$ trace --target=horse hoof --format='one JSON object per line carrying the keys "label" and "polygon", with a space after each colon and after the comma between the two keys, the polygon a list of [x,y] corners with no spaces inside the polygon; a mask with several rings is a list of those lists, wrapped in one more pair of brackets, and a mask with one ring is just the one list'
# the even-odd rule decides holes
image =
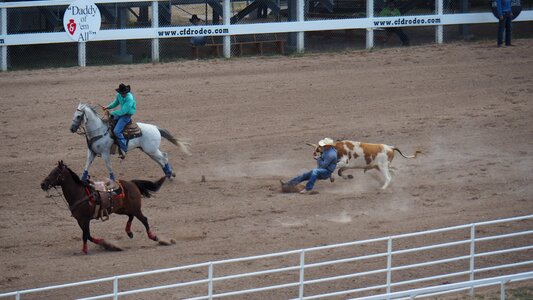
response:
{"label": "horse hoof", "polygon": [[349,179],[353,179],[354,178],[353,175],[348,175],[347,178]]}
{"label": "horse hoof", "polygon": [[131,232],[127,232],[128,237],[131,239],[133,238],[133,233]]}

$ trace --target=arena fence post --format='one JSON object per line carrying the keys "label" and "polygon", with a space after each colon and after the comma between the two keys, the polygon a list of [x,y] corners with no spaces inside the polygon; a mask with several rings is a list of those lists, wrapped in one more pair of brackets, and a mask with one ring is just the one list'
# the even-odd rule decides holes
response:
{"label": "arena fence post", "polygon": [[[304,37],[305,35],[303,31],[299,31],[296,35],[296,52],[299,53],[303,53],[304,51],[304,42],[305,44]],[[297,21],[299,22],[303,22],[305,21],[304,12],[305,8],[303,0],[297,0]]]}
{"label": "arena fence post", "polygon": [[[443,25],[437,25],[435,28],[435,39],[436,43],[441,44],[443,43]],[[443,0],[435,0],[435,12],[439,19],[440,18],[441,18],[443,14]]]}
{"label": "arena fence post", "polygon": [[303,299],[304,295],[304,284],[305,278],[304,274],[305,268],[305,251],[303,248],[300,253],[300,276],[299,295],[299,299]]}
{"label": "arena fence post", "polygon": [[[374,29],[372,28],[367,28],[366,33],[366,49],[370,49],[374,47]],[[374,16],[374,0],[367,0],[367,2],[366,17],[372,19]]]}
{"label": "arena fence post", "polygon": [[[231,25],[231,4],[230,0],[224,0],[223,3],[223,23],[226,27],[227,26]],[[229,35],[225,35],[223,39],[223,54],[225,58],[230,58],[231,56],[231,39]]]}
{"label": "arena fence post", "polygon": [[208,268],[208,299],[210,299],[211,300],[213,295],[213,264],[214,263],[210,262]]}
{"label": "arena fence post", "polygon": [[[474,281],[474,275],[475,263],[474,258],[475,260],[475,230],[476,226],[475,223],[471,224],[470,241],[470,269],[469,267],[470,275],[470,281]],[[474,288],[473,286],[470,290],[470,296],[474,297]]]}
{"label": "arena fence post", "polygon": [[113,299],[116,300],[118,299],[118,277],[116,276],[114,276],[113,281]]}
{"label": "arena fence post", "polygon": [[506,299],[505,290],[505,283],[506,285],[507,281],[502,281],[500,285],[500,298],[501,300],[505,300]]}
{"label": "arena fence post", "polygon": [[78,65],[81,67],[86,67],[86,42],[79,42],[78,45]]}
{"label": "arena fence post", "polygon": [[[159,38],[154,38],[153,40],[152,38],[152,43],[151,54],[152,62],[159,62],[160,58]],[[152,4],[152,19],[151,24],[152,28],[159,28],[159,14],[158,1],[153,1]]]}
{"label": "arena fence post", "polygon": [[388,295],[391,291],[391,289],[392,273],[391,275],[392,269],[391,271],[392,265],[392,237],[389,237],[387,243],[387,263],[386,290],[386,291]]}
{"label": "arena fence post", "polygon": [[[7,8],[1,8],[0,13],[0,35],[7,35]],[[1,46],[0,49],[0,69],[3,71],[7,71],[7,46]]]}

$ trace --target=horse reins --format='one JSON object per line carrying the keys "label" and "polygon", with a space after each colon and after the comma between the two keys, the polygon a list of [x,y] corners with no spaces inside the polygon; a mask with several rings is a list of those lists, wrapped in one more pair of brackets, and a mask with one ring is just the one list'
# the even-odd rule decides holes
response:
{"label": "horse reins", "polygon": [[[73,204],[71,206],[68,202],[61,191],[58,190],[57,186],[52,186],[56,192],[57,194],[58,195],[53,195],[49,193],[48,192],[48,197],[51,198],[61,197],[64,201],[64,202],[72,214],[75,209],[81,204],[86,201],[90,200],[98,193],[96,190],[91,193],[88,187],[84,187],[86,194],[86,196],[80,199]],[[63,179],[63,175],[61,172],[57,175],[56,182]],[[59,207],[62,208],[62,207],[58,205],[56,201],[53,202]]]}
{"label": "horse reins", "polygon": [[[88,134],[89,134],[100,129],[101,128],[98,128],[89,132],[86,131],[85,127],[80,124],[78,129],[76,132],[77,134],[85,136],[88,148],[95,156],[96,152],[92,150],[92,144],[107,135],[109,132],[110,127],[108,125],[106,132],[102,135],[98,135],[90,139],[88,138]],[[85,116],[85,112],[81,110],[77,109],[78,111],[82,111],[84,116]]]}
{"label": "horse reins", "polygon": [[[55,195],[49,193],[49,191],[47,191],[47,198],[58,198],[58,197],[62,198],[67,207],[69,207],[69,205],[64,196],[62,192],[58,190],[59,189],[55,186],[53,187],[57,194]],[[53,201],[56,205],[57,206],[62,209],[67,209],[63,206],[59,205],[57,201],[53,200],[55,201]]]}

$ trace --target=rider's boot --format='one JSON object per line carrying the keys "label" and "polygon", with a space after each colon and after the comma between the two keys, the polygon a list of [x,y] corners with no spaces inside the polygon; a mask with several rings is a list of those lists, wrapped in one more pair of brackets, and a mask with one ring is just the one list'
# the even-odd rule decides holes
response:
{"label": "rider's boot", "polygon": [[119,148],[119,157],[120,159],[124,159],[125,158],[127,153],[128,147],[126,143],[126,139],[122,136],[123,137],[117,137],[118,144]]}
{"label": "rider's boot", "polygon": [[124,159],[125,159],[127,152],[128,149],[124,141],[119,140],[118,143],[118,148],[119,158],[123,160]]}

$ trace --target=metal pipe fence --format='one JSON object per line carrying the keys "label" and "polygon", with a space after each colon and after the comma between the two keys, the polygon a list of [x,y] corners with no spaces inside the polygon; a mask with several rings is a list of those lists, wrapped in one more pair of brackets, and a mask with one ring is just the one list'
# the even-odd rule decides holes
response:
{"label": "metal pipe fence", "polygon": [[[220,37],[223,45],[223,56],[227,58],[256,52],[254,48],[269,48],[271,52],[276,53],[276,48],[283,48],[281,53],[291,53],[336,48],[371,48],[384,45],[392,40],[387,28],[402,28],[411,36],[410,40],[443,43],[445,34],[449,34],[459,25],[461,38],[468,38],[474,31],[467,28],[471,25],[486,26],[498,23],[488,4],[470,9],[469,5],[458,8],[454,1],[440,0],[431,1],[409,0],[400,0],[402,15],[395,17],[379,16],[384,6],[384,0],[324,1],[308,0],[276,1],[277,5],[267,8],[270,14],[255,17],[254,12],[260,1],[236,1],[228,0],[210,1],[188,0],[173,1],[119,0],[97,0],[92,2],[102,9],[101,27],[91,40],[73,40],[65,30],[60,20],[67,7],[75,1],[67,0],[50,1],[28,1],[0,3],[0,70],[5,71],[19,65],[31,68],[31,64],[42,66],[81,66],[106,64],[156,62],[191,56],[192,52],[189,41],[191,37],[204,36]],[[530,30],[519,30],[521,23],[527,28],[533,20],[533,8],[530,0],[523,0],[523,9],[515,21],[514,36],[522,31],[522,36],[531,37]],[[262,41],[259,47],[250,41],[258,36],[274,34],[282,46]],[[197,27],[188,23],[188,14],[198,14],[203,13],[204,22]],[[238,46],[238,40],[249,45],[246,49]],[[409,44],[408,38],[401,37],[403,44]],[[36,51],[24,51],[29,45]],[[54,57],[50,53],[64,52]],[[178,4],[185,8],[179,9]]]}
{"label": "metal pipe fence", "polygon": [[[117,299],[124,296],[172,289],[177,292],[182,288],[192,286],[205,287],[206,294],[191,296],[186,299],[214,299],[249,294],[260,295],[265,292],[290,289],[294,296],[284,297],[288,299],[317,299],[335,296],[344,296],[355,299],[387,299],[407,297],[413,299],[419,297],[469,290],[472,294],[475,288],[500,285],[503,292],[507,283],[533,279],[533,248],[532,239],[527,237],[533,234],[533,215],[476,223],[359,241],[261,255],[230,259],[121,275],[92,280],[11,292],[0,294],[0,298],[13,297],[20,299],[25,295],[54,290],[108,282],[113,282],[113,289],[110,293],[87,297],[81,299]],[[164,285],[127,289],[120,284],[124,279],[143,277],[150,275],[197,269],[207,269],[207,277]],[[246,288],[239,285],[237,289],[227,290],[223,285],[237,279],[246,279],[255,284],[257,280],[252,278],[279,279],[280,273],[295,272],[295,280],[256,287]],[[381,252],[334,259],[327,258],[333,250],[355,250],[353,247],[375,245],[374,249]],[[502,230],[496,225],[505,223],[510,227],[517,228],[510,232],[500,233],[482,236],[476,231],[483,227],[498,231]],[[312,288],[323,283],[341,283],[346,280],[353,280],[342,289],[332,291]],[[290,265],[276,268],[264,268],[266,261],[273,258],[281,258],[291,261]],[[261,270],[250,272],[241,272],[237,264],[245,262],[250,263],[255,261],[262,266]],[[356,287],[357,279],[373,275],[382,275],[376,284]],[[370,263],[367,269],[341,274],[348,266],[358,266],[376,259],[381,261]],[[237,270],[230,274],[220,275],[214,273],[226,266],[236,266]],[[451,263],[458,263],[458,267],[447,273],[439,272],[443,266]],[[444,241],[420,246],[409,245],[433,239],[444,239]],[[334,266],[333,276],[322,275],[320,268]],[[405,278],[396,274],[408,270],[412,271],[416,278]],[[439,251],[455,255],[441,258],[434,253],[427,255],[428,251]],[[488,257],[492,259],[489,265],[477,265],[480,260]],[[493,248],[485,251],[476,248],[482,243]],[[414,258],[402,261],[401,256],[415,254]],[[470,236],[456,241],[456,235],[464,236],[466,230]],[[319,261],[314,262],[311,255],[319,255]],[[445,284],[430,283],[443,280],[447,280]],[[434,266],[433,274],[426,273]],[[317,274],[311,275],[312,270],[318,270]],[[513,242],[501,242],[512,238]],[[458,277],[457,282],[449,282]],[[406,246],[402,246],[401,242],[406,242]]]}

